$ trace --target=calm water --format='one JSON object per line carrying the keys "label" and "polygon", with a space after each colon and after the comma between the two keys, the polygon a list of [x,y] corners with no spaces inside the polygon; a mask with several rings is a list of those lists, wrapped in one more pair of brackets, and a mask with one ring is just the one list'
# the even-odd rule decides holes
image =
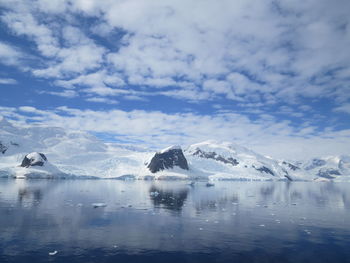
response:
{"label": "calm water", "polygon": [[[0,262],[195,262],[350,262],[350,184],[323,183],[251,182],[218,182],[212,187],[206,187],[204,183],[198,183],[193,187],[188,186],[186,182],[174,182],[78,180],[0,180]],[[92,203],[104,203],[108,206],[95,208]],[[48,254],[57,251],[55,255]]]}

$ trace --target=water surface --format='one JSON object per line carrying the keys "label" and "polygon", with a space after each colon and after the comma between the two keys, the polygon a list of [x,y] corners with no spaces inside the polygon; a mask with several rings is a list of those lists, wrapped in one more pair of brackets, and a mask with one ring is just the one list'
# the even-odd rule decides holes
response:
{"label": "water surface", "polygon": [[[350,262],[350,184],[344,183],[276,182],[216,182],[214,187],[206,187],[204,183],[198,183],[192,188],[187,182],[90,180],[0,180],[0,262],[195,262]],[[103,203],[105,207],[94,208],[93,203]],[[48,254],[57,251],[55,255]]]}

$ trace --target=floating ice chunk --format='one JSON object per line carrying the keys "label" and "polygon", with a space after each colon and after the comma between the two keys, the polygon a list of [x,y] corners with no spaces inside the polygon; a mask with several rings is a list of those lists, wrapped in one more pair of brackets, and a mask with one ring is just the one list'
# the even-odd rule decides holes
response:
{"label": "floating ice chunk", "polygon": [[105,207],[108,205],[105,203],[92,203],[92,206],[95,208],[101,207]]}
{"label": "floating ice chunk", "polygon": [[193,187],[194,185],[195,187],[195,181],[191,181],[191,183],[189,183],[189,186]]}
{"label": "floating ice chunk", "polygon": [[311,231],[306,229],[305,228],[304,232],[309,235],[311,234]]}
{"label": "floating ice chunk", "polygon": [[263,224],[258,225],[261,227],[265,227],[265,225]]}
{"label": "floating ice chunk", "polygon": [[159,194],[159,192],[155,191],[154,192],[150,192],[150,195],[153,197],[157,197]]}
{"label": "floating ice chunk", "polygon": [[51,252],[49,252],[49,255],[52,256],[56,255],[58,252],[56,249],[55,251]]}

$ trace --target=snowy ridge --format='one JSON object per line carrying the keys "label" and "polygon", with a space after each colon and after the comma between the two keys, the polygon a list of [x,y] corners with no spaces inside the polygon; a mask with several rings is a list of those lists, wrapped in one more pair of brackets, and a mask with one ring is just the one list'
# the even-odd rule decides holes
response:
{"label": "snowy ridge", "polygon": [[169,147],[168,147],[160,151],[160,153],[164,153],[172,150],[182,150],[181,147],[182,146],[174,145]]}
{"label": "snowy ridge", "polygon": [[[305,162],[299,162],[276,160],[256,153],[242,146],[229,142],[207,141],[191,145],[182,152],[188,163],[188,170],[177,167],[166,169],[152,173],[147,167],[156,153],[143,148],[133,146],[102,142],[95,137],[85,132],[65,130],[61,128],[32,125],[24,127],[16,127],[0,116],[0,177],[22,177],[55,178],[68,177],[134,179],[180,179],[221,180],[316,180],[325,181],[329,180],[344,181],[350,181],[350,156],[335,156],[319,158],[314,158]],[[25,156],[34,152],[44,153],[48,160],[43,166],[19,167]],[[159,154],[166,153],[172,150],[181,150],[181,146],[171,146],[157,152]]]}

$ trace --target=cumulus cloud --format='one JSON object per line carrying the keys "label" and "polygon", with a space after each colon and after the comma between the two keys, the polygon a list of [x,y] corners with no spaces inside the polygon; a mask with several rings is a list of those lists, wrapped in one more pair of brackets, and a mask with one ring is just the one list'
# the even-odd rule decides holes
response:
{"label": "cumulus cloud", "polygon": [[0,62],[1,64],[10,65],[20,65],[21,63],[21,58],[23,58],[23,54],[18,50],[14,48],[10,45],[6,43],[0,41]]}
{"label": "cumulus cloud", "polygon": [[[78,78],[87,78],[92,71],[98,72],[108,69],[108,74],[113,75],[117,73],[124,84],[148,86],[146,94],[152,96],[155,88],[170,87],[178,89],[180,94],[177,98],[182,99],[187,96],[188,101],[192,101],[193,89],[189,91],[182,83],[186,81],[200,88],[204,94],[210,92],[212,96],[203,95],[200,97],[213,98],[220,96],[230,100],[253,100],[264,103],[297,102],[299,97],[344,99],[345,91],[349,91],[347,72],[350,70],[350,56],[347,50],[350,43],[349,17],[347,13],[349,2],[345,0],[269,1],[220,1],[206,0],[201,2],[164,0],[146,1],[99,1],[95,0],[83,1],[49,1],[45,0],[31,1],[17,1],[15,6],[9,0],[2,3],[7,9],[0,18],[17,36],[25,36],[34,41],[38,52],[49,59],[44,67],[33,68],[32,72],[36,77],[52,78],[55,83],[62,81],[74,82]],[[117,31],[124,36],[115,41],[113,48],[93,38],[97,35],[105,38]],[[162,91],[163,96],[173,96],[174,92]],[[84,24],[85,18],[95,21],[91,24]],[[95,89],[96,83],[89,82],[90,87]],[[61,18],[59,23],[55,16]],[[251,96],[253,92],[260,95]]]}

